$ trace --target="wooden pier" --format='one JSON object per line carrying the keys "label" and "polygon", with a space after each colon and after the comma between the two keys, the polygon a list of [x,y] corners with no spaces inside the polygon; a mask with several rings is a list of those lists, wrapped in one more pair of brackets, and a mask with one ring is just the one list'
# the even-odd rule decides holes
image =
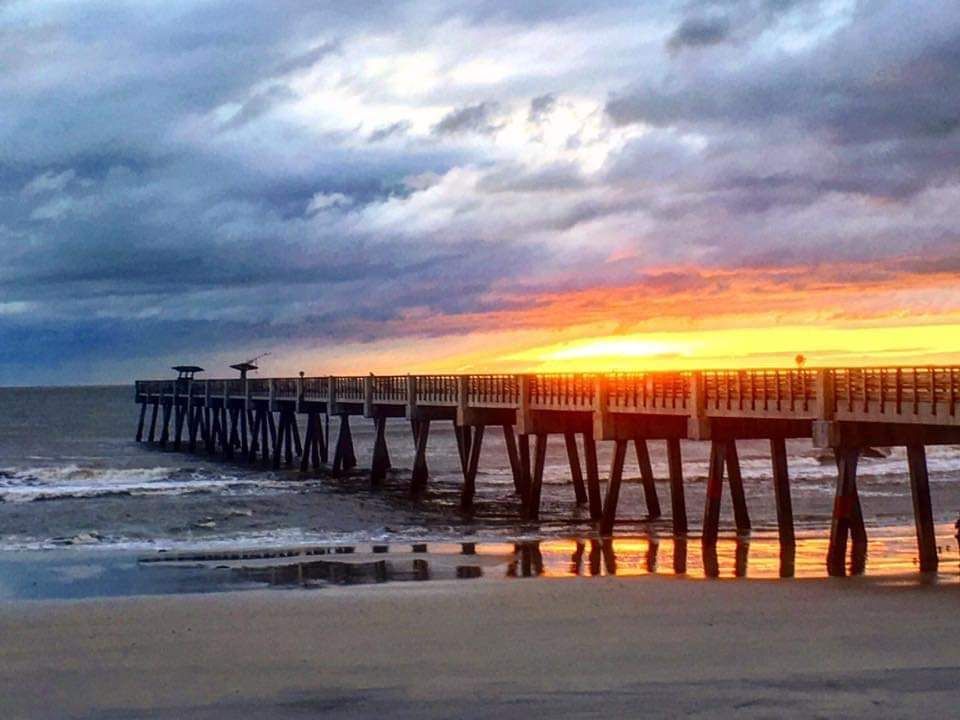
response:
{"label": "wooden pier", "polygon": [[[576,504],[585,504],[604,537],[613,533],[625,465],[631,445],[638,464],[649,518],[659,518],[662,510],[649,457],[648,442],[664,441],[667,449],[672,527],[676,536],[688,533],[680,440],[711,442],[702,536],[705,547],[716,545],[724,483],[728,484],[737,533],[750,531],[736,441],[761,438],[770,442],[772,484],[781,546],[795,545],[786,439],[810,438],[815,446],[835,452],[837,480],[827,561],[829,574],[844,575],[848,543],[857,555],[867,538],[857,488],[857,465],[863,449],[875,446],[906,446],[921,571],[936,571],[938,563],[925,451],[927,445],[960,444],[960,367],[772,369],[592,374],[345,376],[224,379],[137,380],[134,395],[140,409],[136,438],[175,449],[199,450],[270,467],[297,466],[304,471],[328,466],[334,476],[357,467],[350,418],[373,419],[376,437],[370,465],[371,482],[380,483],[391,464],[384,430],[390,417],[409,421],[415,453],[409,491],[420,493],[429,481],[428,451],[431,423],[452,422],[464,477],[460,504],[466,514],[472,511],[481,447],[488,427],[503,431],[521,516],[538,520],[547,444],[551,435],[564,437]],[[603,496],[597,460],[597,442],[614,442],[613,457]],[[330,418],[339,418],[337,437],[330,442]],[[585,457],[579,458],[577,434],[581,436]],[[302,438],[298,416],[306,416]]]}

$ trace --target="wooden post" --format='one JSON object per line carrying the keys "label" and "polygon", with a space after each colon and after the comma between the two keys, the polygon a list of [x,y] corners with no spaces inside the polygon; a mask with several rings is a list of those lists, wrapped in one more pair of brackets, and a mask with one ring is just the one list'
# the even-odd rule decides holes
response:
{"label": "wooden post", "polygon": [[240,451],[245,458],[248,454],[249,449],[248,436],[248,417],[250,413],[243,407],[239,408],[240,440]]}
{"label": "wooden post", "polygon": [[735,523],[738,534],[744,534],[749,532],[751,528],[748,510],[746,503],[739,459],[735,439],[731,438],[726,444],[726,465],[735,519]]}
{"label": "wooden post", "polygon": [[673,569],[675,574],[681,575],[686,573],[687,569],[688,542],[686,536],[675,536],[673,542]]}
{"label": "wooden post", "polygon": [[540,433],[535,436],[535,444],[534,467],[529,490],[529,498],[527,512],[528,519],[535,520],[539,519],[543,477],[548,435]]}
{"label": "wooden post", "polygon": [[603,512],[599,530],[602,536],[608,536],[612,534],[615,523],[617,507],[627,447],[627,440],[617,439],[615,443],[614,452],[611,464],[610,478],[607,487],[607,494],[603,506]]}
{"label": "wooden post", "polygon": [[294,412],[286,409],[283,414],[286,416],[285,427],[284,454],[285,463],[290,466],[293,462],[293,444],[294,426],[296,422],[296,416]]}
{"label": "wooden post", "polygon": [[304,454],[303,451],[303,445],[300,434],[298,420],[298,416],[294,411],[291,416],[290,428],[292,432],[293,442],[294,443],[293,450],[298,457]]}
{"label": "wooden post", "polygon": [[248,461],[253,464],[256,460],[259,449],[259,442],[260,422],[261,416],[258,411],[249,411],[252,416],[252,421],[249,422],[250,428],[250,442],[248,452]]}
{"label": "wooden post", "polygon": [[521,472],[521,502],[524,516],[528,512],[527,508],[529,501],[529,491],[531,484],[531,460],[529,440],[530,436],[527,434],[519,434],[518,439],[520,468]]}
{"label": "wooden post", "polygon": [[919,557],[920,571],[925,572],[935,572],[938,568],[938,559],[930,493],[928,472],[924,444],[912,443],[907,446],[907,451]]}
{"label": "wooden post", "polygon": [[386,417],[377,417],[374,419],[375,429],[375,437],[371,467],[371,484],[378,485],[386,478],[386,474],[389,467],[389,457],[385,437],[386,421]]}
{"label": "wooden post", "polygon": [[642,438],[635,438],[634,443],[645,499],[649,519],[653,520],[661,517],[661,510],[657,492],[646,440]]}
{"label": "wooden post", "polygon": [[589,508],[591,520],[600,521],[603,515],[603,510],[600,489],[599,472],[596,445],[593,430],[590,429],[583,433],[583,437]]}
{"label": "wooden post", "polygon": [[305,431],[304,440],[305,447],[300,457],[300,471],[305,473],[308,469],[315,440],[314,436],[316,432],[315,425],[315,412],[308,413],[307,424]]}
{"label": "wooden post", "polygon": [[[476,477],[478,471],[479,459],[481,449],[485,426],[480,425],[473,428],[473,436],[470,442],[470,454],[468,459],[467,470],[464,476],[464,485],[461,497],[461,509],[468,512],[472,511]],[[467,432],[470,433],[470,426],[464,426]]]}
{"label": "wooden post", "polygon": [[575,497],[577,505],[582,505],[587,503],[587,494],[580,462],[575,433],[569,431],[564,433],[565,442],[575,493]]}
{"label": "wooden post", "polygon": [[[221,420],[223,427],[222,441],[221,445],[225,458],[232,459],[233,455],[234,442],[236,430],[235,425],[235,419],[232,410],[228,412],[225,399],[225,404],[221,411]],[[231,426],[231,419],[234,421]]]}
{"label": "wooden post", "polygon": [[147,405],[146,402],[141,402],[140,405],[139,421],[138,422],[135,440],[138,442],[142,442],[146,410]]}
{"label": "wooden post", "polygon": [[311,413],[314,420],[314,431],[313,440],[310,446],[310,456],[312,465],[314,470],[320,470],[321,461],[327,462],[327,450],[322,429],[322,419],[320,413]]}
{"label": "wooden post", "polygon": [[160,446],[165,448],[169,438],[169,427],[171,411],[171,404],[168,402],[164,402],[162,409],[162,425],[160,439]]}
{"label": "wooden post", "polygon": [[411,492],[415,494],[420,492],[426,487],[429,475],[426,459],[426,451],[430,427],[430,419],[412,420],[416,445],[414,463],[411,482]]}
{"label": "wooden post", "polygon": [[281,456],[283,449],[284,439],[286,428],[286,413],[281,411],[278,416],[278,420],[276,430],[274,427],[273,415],[272,411],[268,410],[273,444],[272,463],[273,470],[279,469],[281,462]]}
{"label": "wooden post", "polygon": [[770,440],[771,451],[773,466],[773,478],[779,536],[781,545],[791,545],[795,544],[794,526],[785,441],[783,437],[775,437]]}
{"label": "wooden post", "polygon": [[679,438],[669,438],[666,442],[671,494],[672,521],[674,535],[685,535],[688,529],[683,478],[681,446]]}
{"label": "wooden post", "polygon": [[502,427],[504,436],[505,443],[513,477],[515,491],[518,495],[522,493],[522,478],[518,453],[516,437],[513,426],[505,423]]}
{"label": "wooden post", "polygon": [[261,417],[260,425],[261,427],[261,455],[263,466],[269,466],[271,454],[270,449],[271,433],[268,421],[272,422],[272,414],[268,407],[259,410]]}
{"label": "wooden post", "polygon": [[827,561],[828,574],[832,576],[845,576],[845,564],[847,540],[851,530],[852,518],[856,501],[856,477],[859,447],[843,447],[838,450],[838,478],[832,519]]}
{"label": "wooden post", "polygon": [[711,443],[711,447],[708,476],[707,480],[703,526],[703,542],[705,546],[715,545],[717,541],[724,469],[726,454],[726,441],[714,439]]}

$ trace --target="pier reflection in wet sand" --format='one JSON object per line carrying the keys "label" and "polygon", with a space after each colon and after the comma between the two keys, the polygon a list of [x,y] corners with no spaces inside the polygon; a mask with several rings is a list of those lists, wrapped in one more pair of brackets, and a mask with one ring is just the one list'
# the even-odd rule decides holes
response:
{"label": "pier reflection in wet sand", "polygon": [[[562,539],[536,540],[514,543],[514,558],[507,567],[507,577],[563,577],[613,575],[625,577],[656,574],[701,578],[750,578],[755,579],[800,578],[822,578],[827,576],[824,561],[829,541],[818,536],[799,537],[793,545],[782,545],[774,533],[720,537],[715,544],[703,544],[699,538],[646,536],[587,539]],[[930,579],[931,574],[919,573],[913,537],[898,533],[875,533],[869,544],[853,544],[847,559],[846,574],[890,577],[913,576],[917,580]],[[941,580],[960,580],[960,559],[956,539],[951,537],[940,541],[941,571],[932,575]]]}

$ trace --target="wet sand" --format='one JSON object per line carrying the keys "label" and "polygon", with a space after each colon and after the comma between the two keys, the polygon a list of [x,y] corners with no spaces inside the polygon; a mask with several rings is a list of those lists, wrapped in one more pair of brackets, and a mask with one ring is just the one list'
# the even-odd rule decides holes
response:
{"label": "wet sand", "polygon": [[773,581],[693,581],[663,576],[517,580],[509,582],[439,581],[301,590],[0,604],[0,713],[5,718],[191,718],[532,717],[550,714],[567,717],[858,717],[953,716],[960,699],[960,584],[923,584],[912,572],[903,578],[861,578]]}

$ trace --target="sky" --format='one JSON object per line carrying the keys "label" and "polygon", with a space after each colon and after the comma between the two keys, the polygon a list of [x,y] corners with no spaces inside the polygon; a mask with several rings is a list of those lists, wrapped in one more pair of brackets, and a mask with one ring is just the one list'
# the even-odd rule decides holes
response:
{"label": "sky", "polygon": [[0,385],[116,382],[166,375],[174,362],[196,363],[221,376],[229,364],[269,351],[260,367],[271,374],[465,372],[792,365],[798,352],[812,365],[960,363],[960,4],[941,0],[777,0],[380,2],[0,0]]}

